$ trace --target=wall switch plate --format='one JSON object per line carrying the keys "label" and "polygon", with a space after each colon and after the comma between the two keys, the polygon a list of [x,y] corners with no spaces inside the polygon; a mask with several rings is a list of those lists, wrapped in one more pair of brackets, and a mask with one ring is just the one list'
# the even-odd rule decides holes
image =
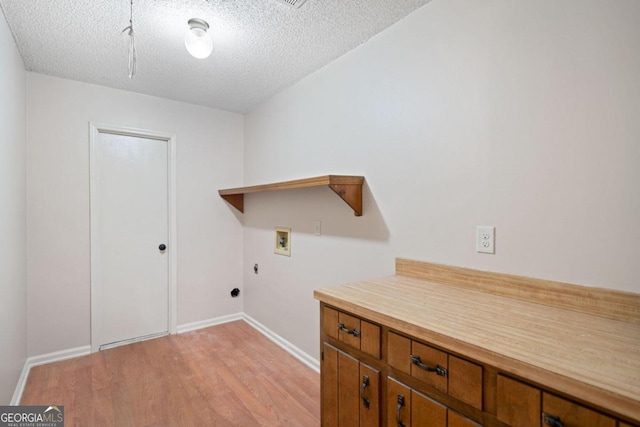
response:
{"label": "wall switch plate", "polygon": [[495,254],[495,227],[491,226],[477,226],[476,231],[476,252],[481,253]]}
{"label": "wall switch plate", "polygon": [[314,222],[314,235],[316,236],[320,236],[321,234],[321,221],[317,220],[315,221]]}

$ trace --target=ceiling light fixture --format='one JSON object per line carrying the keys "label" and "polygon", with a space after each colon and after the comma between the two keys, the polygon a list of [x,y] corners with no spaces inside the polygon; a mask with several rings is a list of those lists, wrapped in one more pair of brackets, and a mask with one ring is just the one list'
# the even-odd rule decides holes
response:
{"label": "ceiling light fixture", "polygon": [[295,8],[300,8],[302,5],[307,0],[277,0],[279,1]]}
{"label": "ceiling light fixture", "polygon": [[209,25],[206,21],[196,18],[191,18],[188,22],[190,28],[185,35],[185,45],[188,52],[196,58],[203,59],[209,56],[213,49],[213,42],[210,36],[207,32]]}

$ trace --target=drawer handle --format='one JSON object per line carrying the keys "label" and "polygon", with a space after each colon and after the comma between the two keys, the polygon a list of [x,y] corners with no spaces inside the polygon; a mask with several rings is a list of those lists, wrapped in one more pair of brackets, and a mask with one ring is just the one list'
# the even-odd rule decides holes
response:
{"label": "drawer handle", "polygon": [[363,375],[362,381],[361,392],[361,397],[364,405],[366,409],[369,409],[370,405],[370,400],[366,398],[366,388],[370,385],[370,381],[368,376],[367,375]]}
{"label": "drawer handle", "polygon": [[560,417],[555,416],[544,413],[542,413],[542,419],[543,423],[552,427],[562,427],[564,426],[560,418]]}
{"label": "drawer handle", "polygon": [[424,370],[428,372],[434,372],[440,376],[447,376],[447,369],[446,369],[439,365],[436,365],[435,367],[422,363],[420,357],[415,355],[411,355],[411,362],[415,365]]}
{"label": "drawer handle", "polygon": [[360,336],[360,332],[359,330],[354,328],[354,329],[351,330],[345,327],[344,323],[340,322],[339,324],[338,322],[338,329],[343,332],[353,335],[354,337],[358,337]]}
{"label": "drawer handle", "polygon": [[405,398],[402,394],[398,394],[397,401],[396,413],[396,417],[397,427],[405,427],[405,423],[401,421],[400,416],[400,412],[402,407],[404,407],[405,403]]}

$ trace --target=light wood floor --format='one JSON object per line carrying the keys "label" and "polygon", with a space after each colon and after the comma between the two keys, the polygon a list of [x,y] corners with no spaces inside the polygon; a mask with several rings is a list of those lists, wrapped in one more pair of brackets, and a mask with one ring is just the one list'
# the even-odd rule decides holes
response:
{"label": "light wood floor", "polygon": [[238,321],[179,335],[174,335],[120,347],[65,361],[35,367],[31,369],[21,402],[25,405],[65,405],[65,427],[80,426],[240,426],[294,426],[311,427],[320,425],[320,379],[318,374],[298,361],[243,321]]}

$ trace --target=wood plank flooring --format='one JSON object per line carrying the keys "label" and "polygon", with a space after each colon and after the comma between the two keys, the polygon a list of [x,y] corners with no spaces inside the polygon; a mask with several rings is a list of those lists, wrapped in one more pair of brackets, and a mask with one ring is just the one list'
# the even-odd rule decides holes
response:
{"label": "wood plank flooring", "polygon": [[320,376],[294,358],[242,320],[183,334],[164,337],[99,352],[91,355],[32,368],[21,401],[22,405],[63,405],[65,409],[65,426],[199,426],[241,427],[262,426],[294,426],[311,427],[320,425]]}

